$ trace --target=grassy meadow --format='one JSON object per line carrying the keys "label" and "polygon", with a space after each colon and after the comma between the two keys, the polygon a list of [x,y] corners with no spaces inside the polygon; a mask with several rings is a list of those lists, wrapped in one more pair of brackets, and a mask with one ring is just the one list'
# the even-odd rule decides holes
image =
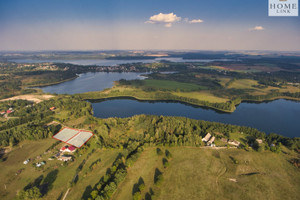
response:
{"label": "grassy meadow", "polygon": [[[203,147],[158,147],[163,151],[162,155],[157,155],[157,147],[146,147],[136,162],[129,168],[125,180],[118,185],[118,189],[112,196],[113,200],[123,200],[132,199],[132,195],[137,189],[137,184],[142,180],[145,186],[141,193],[142,199],[150,199],[151,196],[158,200],[179,199],[252,199],[296,199],[300,194],[299,188],[300,182],[300,170],[288,162],[290,157],[294,156],[289,150],[285,149],[284,153],[278,154],[270,152],[263,152],[247,151],[239,149],[214,149]],[[0,176],[1,184],[0,191],[1,199],[14,199],[19,191],[30,184],[36,184],[47,189],[42,199],[62,199],[69,187],[69,182],[74,179],[76,171],[82,162],[86,161],[78,175],[77,183],[71,187],[66,199],[86,199],[95,185],[105,173],[122,150],[102,149],[93,148],[94,141],[90,142],[90,148],[85,152],[76,156],[75,161],[63,166],[61,161],[55,160],[47,160],[64,144],[59,144],[49,153],[45,154],[46,149],[56,142],[53,138],[37,141],[24,141],[7,154],[5,162],[0,163]],[[160,185],[154,184],[156,172],[162,173],[164,179]],[[168,159],[170,165],[164,169],[163,159],[167,159],[165,150],[170,151],[173,157]],[[35,168],[31,164],[45,160],[46,166],[39,168]],[[100,159],[100,163],[90,171],[90,165]],[[27,158],[35,159],[25,166],[22,162]],[[23,169],[21,173],[15,174],[21,169]],[[41,159],[36,159],[38,155]],[[238,137],[233,134],[232,137]],[[96,150],[91,153],[92,149]]]}
{"label": "grassy meadow", "polygon": [[[114,194],[113,199],[131,199],[134,186],[141,176],[145,184],[145,188],[141,194],[143,199],[149,199],[149,194],[151,190],[154,194],[154,199],[165,200],[172,199],[176,200],[187,199],[193,200],[200,199],[296,199],[300,194],[298,188],[300,184],[300,171],[287,161],[285,156],[267,152],[263,153],[251,152],[247,152],[243,150],[233,149],[214,150],[210,149],[182,147],[173,147],[168,149],[173,155],[168,168],[163,168],[162,162],[163,156],[156,155],[156,148],[146,148],[136,163],[128,170],[128,174],[124,182],[121,183],[116,193]],[[164,181],[159,187],[154,184],[154,175],[157,168],[163,173]],[[237,164],[233,163],[233,159],[238,160]]]}

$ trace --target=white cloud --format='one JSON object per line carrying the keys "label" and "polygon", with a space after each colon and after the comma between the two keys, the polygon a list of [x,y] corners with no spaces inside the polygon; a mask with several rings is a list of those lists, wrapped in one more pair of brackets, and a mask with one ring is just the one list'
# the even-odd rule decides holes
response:
{"label": "white cloud", "polygon": [[191,24],[196,23],[202,23],[204,21],[200,19],[194,19],[187,22]]}
{"label": "white cloud", "polygon": [[171,24],[177,22],[181,20],[181,17],[176,16],[176,14],[172,13],[165,14],[163,13],[159,13],[159,14],[151,16],[148,21],[144,22],[147,23],[153,24],[160,23],[164,24],[164,26],[169,28],[170,27],[173,25]]}
{"label": "white cloud", "polygon": [[264,30],[264,27],[260,26],[256,26],[253,28],[248,29],[251,31],[260,31]]}

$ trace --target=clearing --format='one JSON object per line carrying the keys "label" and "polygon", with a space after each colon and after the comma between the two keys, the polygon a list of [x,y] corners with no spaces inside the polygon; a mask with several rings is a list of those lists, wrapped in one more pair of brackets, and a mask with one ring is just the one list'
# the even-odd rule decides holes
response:
{"label": "clearing", "polygon": [[35,103],[39,103],[45,100],[47,100],[54,97],[53,95],[49,95],[43,94],[45,95],[30,94],[26,94],[28,95],[21,95],[12,97],[5,99],[0,100],[1,101],[18,100],[24,100],[31,101]]}

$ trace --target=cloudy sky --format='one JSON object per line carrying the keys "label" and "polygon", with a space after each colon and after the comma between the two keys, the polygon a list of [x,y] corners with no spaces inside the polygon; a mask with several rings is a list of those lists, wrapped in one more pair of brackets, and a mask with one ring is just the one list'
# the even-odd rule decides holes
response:
{"label": "cloudy sky", "polygon": [[178,49],[217,50],[273,50],[300,51],[300,17],[268,17],[268,0],[262,0],[140,0],[18,0],[0,0],[0,50],[79,50],[134,49],[163,49],[167,50]]}

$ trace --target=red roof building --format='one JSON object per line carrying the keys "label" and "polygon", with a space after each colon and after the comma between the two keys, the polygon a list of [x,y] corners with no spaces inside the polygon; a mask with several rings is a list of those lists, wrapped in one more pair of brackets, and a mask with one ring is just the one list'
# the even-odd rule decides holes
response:
{"label": "red roof building", "polygon": [[76,147],[72,146],[63,146],[60,150],[60,151],[65,152],[70,152],[71,153],[75,151],[76,149]]}
{"label": "red roof building", "polygon": [[56,109],[56,107],[51,107],[50,110],[52,111]]}
{"label": "red roof building", "polygon": [[67,149],[69,149],[69,151],[73,152],[74,150],[75,152],[76,148],[77,147],[71,146]]}
{"label": "red roof building", "polygon": [[13,112],[11,110],[7,110],[6,113],[9,114]]}

